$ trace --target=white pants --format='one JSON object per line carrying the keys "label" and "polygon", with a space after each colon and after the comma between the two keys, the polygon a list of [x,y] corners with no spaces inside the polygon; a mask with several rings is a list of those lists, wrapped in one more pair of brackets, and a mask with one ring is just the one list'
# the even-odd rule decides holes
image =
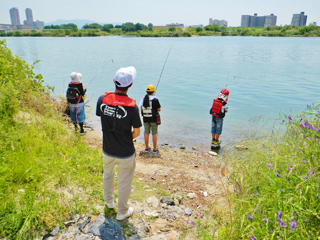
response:
{"label": "white pants", "polygon": [[114,185],[115,165],[118,165],[118,212],[122,213],[126,213],[129,207],[127,203],[129,199],[131,193],[132,185],[132,181],[136,165],[135,154],[128,158],[123,159],[121,158],[111,157],[104,154],[103,158],[104,160],[104,165],[103,169],[104,169],[103,177],[104,199],[107,202],[114,199]]}

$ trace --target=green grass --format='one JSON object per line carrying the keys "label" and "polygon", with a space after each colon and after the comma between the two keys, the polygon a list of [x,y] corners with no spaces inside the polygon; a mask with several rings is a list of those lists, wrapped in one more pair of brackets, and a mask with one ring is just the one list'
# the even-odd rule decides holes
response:
{"label": "green grass", "polygon": [[61,112],[62,103],[50,98],[51,88],[42,87],[43,80],[41,75],[35,75],[31,69],[34,69],[19,58],[12,55],[10,50],[6,48],[5,43],[1,41],[0,46],[1,63],[0,68],[0,193],[0,237],[5,237],[9,239],[27,239],[35,238],[43,230],[50,230],[58,224],[70,219],[77,213],[81,214],[92,211],[96,203],[103,203],[102,197],[102,158],[100,149],[90,149],[74,131]]}

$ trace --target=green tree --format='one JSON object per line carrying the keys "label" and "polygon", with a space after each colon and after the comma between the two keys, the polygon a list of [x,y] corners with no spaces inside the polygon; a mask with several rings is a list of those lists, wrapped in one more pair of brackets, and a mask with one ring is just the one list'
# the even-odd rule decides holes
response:
{"label": "green tree", "polygon": [[150,23],[148,25],[148,30],[152,31],[153,29],[153,25],[154,24]]}
{"label": "green tree", "polygon": [[173,27],[169,27],[168,31],[172,32],[176,31],[176,28],[172,26]]}
{"label": "green tree", "polygon": [[122,24],[121,28],[123,32],[134,32],[135,30],[135,25],[133,23],[129,22]]}
{"label": "green tree", "polygon": [[104,31],[110,33],[111,30],[109,24],[106,24],[102,26],[101,31]]}
{"label": "green tree", "polygon": [[94,23],[90,24],[89,25],[87,24],[82,27],[84,29],[100,29],[103,27],[99,24],[97,23]]}
{"label": "green tree", "polygon": [[203,29],[199,27],[197,27],[196,30],[197,32],[201,32]]}
{"label": "green tree", "polygon": [[78,29],[77,25],[72,23],[67,23],[69,24],[61,24],[60,27],[62,29]]}
{"label": "green tree", "polygon": [[43,29],[60,29],[60,25],[47,25],[43,27],[45,28]]}
{"label": "green tree", "polygon": [[22,35],[21,31],[14,31],[13,36],[17,37],[21,37]]}

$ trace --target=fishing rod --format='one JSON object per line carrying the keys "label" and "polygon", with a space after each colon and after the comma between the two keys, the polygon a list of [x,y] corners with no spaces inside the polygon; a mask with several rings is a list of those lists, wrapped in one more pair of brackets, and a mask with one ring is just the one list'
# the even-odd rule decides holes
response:
{"label": "fishing rod", "polygon": [[166,58],[161,72],[159,79],[156,86],[156,91],[157,89],[157,88],[159,84],[161,77],[165,67],[167,60],[171,50],[172,45],[171,45]]}
{"label": "fishing rod", "polygon": [[[98,75],[109,63],[109,61],[100,69],[99,70],[92,79],[89,83],[87,87],[88,89],[89,86],[95,79]],[[114,63],[113,59],[111,59],[112,63]]]}
{"label": "fishing rod", "polygon": [[229,73],[230,72],[228,72],[226,84],[225,88],[227,88],[228,81]]}

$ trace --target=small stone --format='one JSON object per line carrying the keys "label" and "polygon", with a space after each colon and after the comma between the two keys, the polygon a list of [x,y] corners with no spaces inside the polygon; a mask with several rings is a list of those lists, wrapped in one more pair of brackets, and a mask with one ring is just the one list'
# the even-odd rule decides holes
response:
{"label": "small stone", "polygon": [[188,198],[192,199],[196,197],[196,194],[194,193],[188,193],[187,196]]}
{"label": "small stone", "polygon": [[189,216],[192,214],[191,209],[187,208],[186,210],[185,208],[185,214]]}
{"label": "small stone", "polygon": [[150,197],[149,197],[146,202],[148,203],[148,205],[154,208],[157,208],[159,205],[159,200],[154,196]]}
{"label": "small stone", "polygon": [[186,150],[186,146],[182,145],[181,147],[180,145],[180,149],[184,150],[185,148]]}

